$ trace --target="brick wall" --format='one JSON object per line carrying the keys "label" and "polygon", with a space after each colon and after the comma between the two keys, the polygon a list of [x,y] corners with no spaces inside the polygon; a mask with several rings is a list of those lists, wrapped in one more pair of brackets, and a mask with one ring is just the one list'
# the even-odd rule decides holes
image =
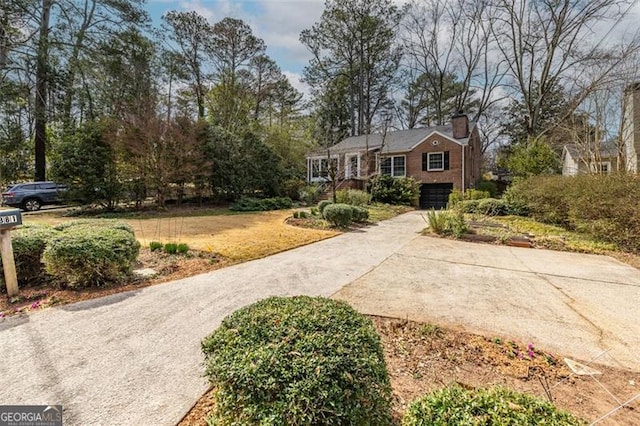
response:
{"label": "brick wall", "polygon": [[[407,160],[407,176],[411,176],[424,183],[453,183],[455,189],[462,189],[462,149],[465,149],[465,185],[467,188],[475,186],[480,177],[480,156],[479,138],[475,128],[471,136],[469,147],[464,147],[448,139],[437,134],[432,135],[419,145],[411,152],[406,154]],[[449,170],[439,171],[422,171],[422,157],[423,153],[445,152],[449,151]]]}

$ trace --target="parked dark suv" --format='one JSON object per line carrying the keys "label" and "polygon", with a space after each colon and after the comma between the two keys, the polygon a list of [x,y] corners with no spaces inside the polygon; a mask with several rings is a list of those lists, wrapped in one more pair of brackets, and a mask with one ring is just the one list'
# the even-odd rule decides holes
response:
{"label": "parked dark suv", "polygon": [[9,187],[2,195],[3,204],[12,207],[18,207],[24,210],[31,211],[37,211],[44,205],[57,204],[62,201],[62,194],[66,191],[66,187],[55,183],[47,181],[48,182],[29,182],[17,184]]}

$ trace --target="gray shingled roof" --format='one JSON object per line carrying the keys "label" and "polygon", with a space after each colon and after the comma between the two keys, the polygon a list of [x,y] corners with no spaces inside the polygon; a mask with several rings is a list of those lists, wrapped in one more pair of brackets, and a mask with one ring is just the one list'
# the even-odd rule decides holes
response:
{"label": "gray shingled roof", "polygon": [[[386,134],[383,151],[391,153],[410,151],[416,145],[421,142],[433,133],[438,132],[451,138],[452,136],[452,128],[450,124],[449,125],[435,126],[396,131],[391,131]],[[366,149],[373,150],[380,149],[382,145],[382,134],[372,134],[349,137],[330,148],[332,153],[343,153],[361,151]],[[467,145],[469,138],[456,139],[456,141],[462,145]],[[470,129],[471,131],[476,123],[470,123]]]}
{"label": "gray shingled roof", "polygon": [[[564,146],[570,154],[573,159],[577,161],[583,157],[583,155],[587,155],[588,153],[585,148],[574,144],[568,144]],[[600,158],[613,158],[617,157],[618,153],[617,149],[613,146],[604,146],[606,147],[601,147],[599,155]]]}

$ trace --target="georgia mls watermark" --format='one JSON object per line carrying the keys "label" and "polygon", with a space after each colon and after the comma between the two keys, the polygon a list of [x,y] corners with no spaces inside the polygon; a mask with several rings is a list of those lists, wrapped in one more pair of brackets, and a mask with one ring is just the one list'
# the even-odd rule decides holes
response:
{"label": "georgia mls watermark", "polygon": [[0,426],[62,426],[62,405],[0,405]]}

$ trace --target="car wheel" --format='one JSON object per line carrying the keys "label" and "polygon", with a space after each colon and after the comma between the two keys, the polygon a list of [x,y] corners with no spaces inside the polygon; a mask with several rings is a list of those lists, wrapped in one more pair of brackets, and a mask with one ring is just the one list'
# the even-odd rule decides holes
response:
{"label": "car wheel", "polygon": [[41,207],[41,202],[37,199],[32,198],[24,201],[24,210],[29,211],[36,211],[40,209]]}

